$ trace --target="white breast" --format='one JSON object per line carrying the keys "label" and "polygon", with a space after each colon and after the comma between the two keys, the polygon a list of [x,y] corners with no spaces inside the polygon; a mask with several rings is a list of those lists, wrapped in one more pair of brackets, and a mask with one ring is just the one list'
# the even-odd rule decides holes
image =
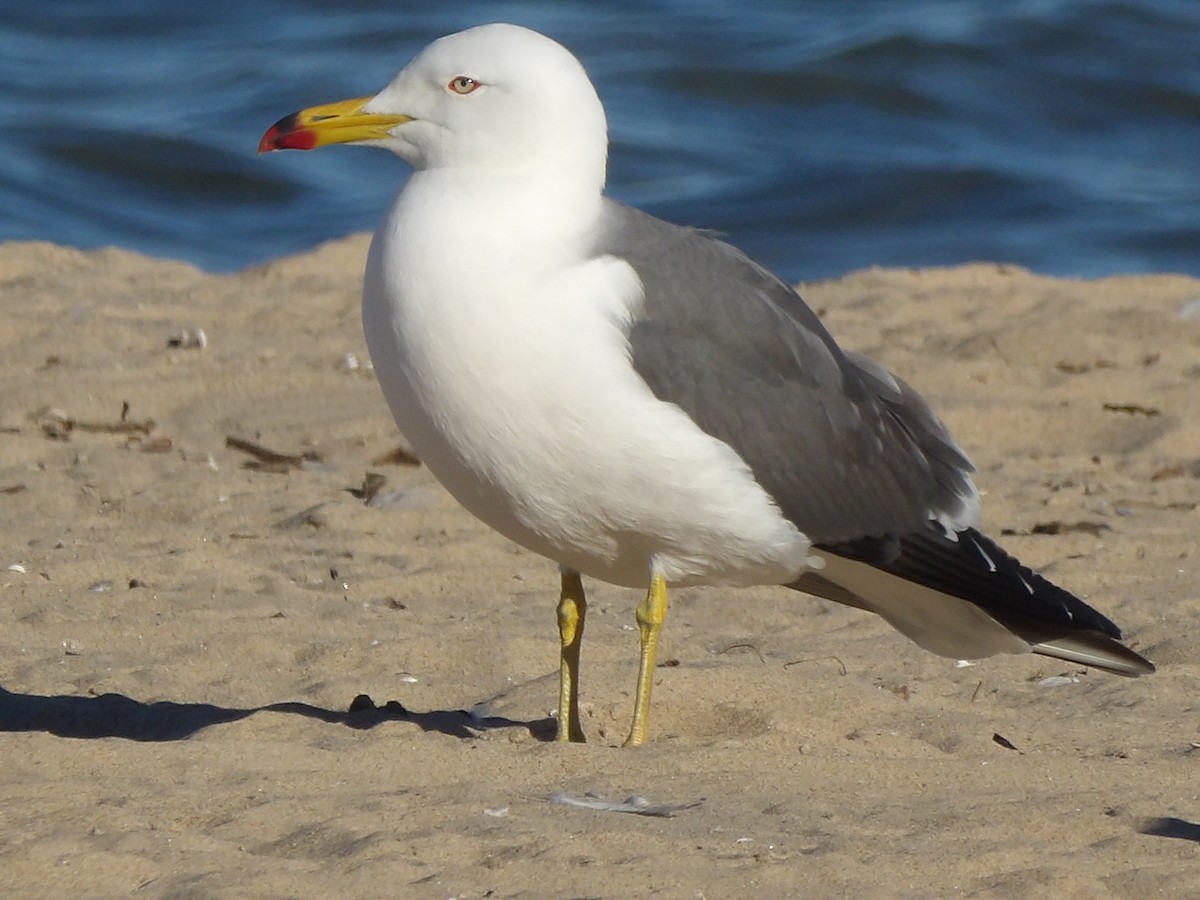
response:
{"label": "white breast", "polygon": [[[629,586],[646,586],[653,569],[675,583],[783,583],[795,577],[808,561],[809,542],[779,512],[732,449],[700,431],[678,407],[658,401],[632,369],[626,333],[642,297],[640,283],[630,266],[614,258],[583,260],[573,251],[585,237],[555,223],[589,221],[586,209],[526,208],[529,193],[516,191],[485,209],[462,186],[430,172],[415,175],[381,226],[372,245],[364,286],[363,317],[369,350],[394,418],[418,455],[455,498],[489,526],[529,549],[592,577]],[[420,219],[420,232],[406,226]]]}

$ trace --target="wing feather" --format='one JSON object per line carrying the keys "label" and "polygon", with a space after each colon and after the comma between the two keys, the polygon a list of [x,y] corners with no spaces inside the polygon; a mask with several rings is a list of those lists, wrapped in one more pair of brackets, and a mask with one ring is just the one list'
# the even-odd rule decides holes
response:
{"label": "wing feather", "polygon": [[728,444],[739,454],[786,516],[816,543],[911,532],[931,518],[969,523],[978,509],[970,462],[923,399],[903,382],[863,356],[842,352],[814,313],[793,289],[732,247],[708,235],[669,224],[610,201],[597,251],[627,260],[642,281],[645,299],[629,335],[633,366],[659,399],[679,405],[704,431]]}

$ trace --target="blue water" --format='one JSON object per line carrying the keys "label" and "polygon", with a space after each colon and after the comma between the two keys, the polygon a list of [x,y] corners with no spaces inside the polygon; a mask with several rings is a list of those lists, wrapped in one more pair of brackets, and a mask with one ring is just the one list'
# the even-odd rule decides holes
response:
{"label": "blue water", "polygon": [[812,0],[808,2],[405,2],[401,0],[217,0],[185,4],[166,0],[13,0],[0,9],[0,239],[37,238],[87,248],[113,244],[226,272],[373,226],[408,169],[385,152],[357,147],[256,157],[257,138],[275,119],[302,106],[372,93],[431,38],[483,21],[509,20],[545,31],[572,48],[588,68],[608,109],[611,134],[609,193],[677,222],[715,229],[790,279],[827,277],[870,265],[925,266],[984,259],[1015,263],[1049,274],[1091,276],[1119,272],[1174,271],[1200,275],[1200,0],[960,0]]}

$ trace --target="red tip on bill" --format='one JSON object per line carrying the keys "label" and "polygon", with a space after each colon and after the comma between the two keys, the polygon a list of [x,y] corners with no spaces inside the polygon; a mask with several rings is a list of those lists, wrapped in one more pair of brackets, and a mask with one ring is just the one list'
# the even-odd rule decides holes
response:
{"label": "red tip on bill", "polygon": [[286,149],[311,150],[317,145],[317,136],[315,132],[303,127],[297,127],[295,114],[284,117],[269,128],[260,141],[257,152],[261,154],[277,150]]}

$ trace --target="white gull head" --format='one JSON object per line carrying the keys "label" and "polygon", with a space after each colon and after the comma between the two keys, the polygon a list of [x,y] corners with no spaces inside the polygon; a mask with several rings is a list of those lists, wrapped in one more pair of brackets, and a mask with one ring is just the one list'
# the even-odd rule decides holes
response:
{"label": "white gull head", "polygon": [[372,143],[388,148],[420,170],[448,167],[499,174],[540,170],[590,181],[597,191],[603,187],[607,148],[606,120],[603,107],[583,67],[567,49],[544,35],[515,25],[490,23],[435,40],[397,74],[391,83],[364,105],[363,113],[393,115],[407,119],[389,129],[387,137]]}

